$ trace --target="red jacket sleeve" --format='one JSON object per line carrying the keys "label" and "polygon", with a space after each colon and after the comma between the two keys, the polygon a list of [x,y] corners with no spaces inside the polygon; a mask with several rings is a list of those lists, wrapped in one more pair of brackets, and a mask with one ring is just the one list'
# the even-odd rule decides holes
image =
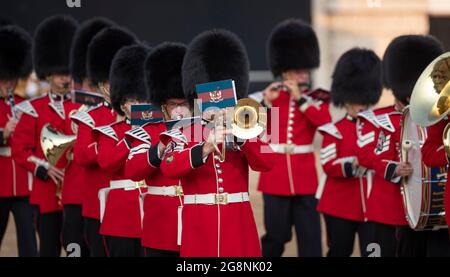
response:
{"label": "red jacket sleeve", "polygon": [[273,160],[269,158],[266,154],[273,153],[269,145],[257,139],[256,141],[247,141],[240,147],[249,165],[252,170],[262,172],[271,170],[273,167]]}
{"label": "red jacket sleeve", "polygon": [[129,153],[129,148],[125,140],[121,140],[118,142],[108,136],[99,133],[98,144],[98,153],[97,160],[100,167],[105,170],[112,173],[117,171],[121,169],[125,164],[127,157]]}
{"label": "red jacket sleeve", "polygon": [[362,166],[375,171],[375,175],[385,179],[394,183],[398,183],[400,181],[400,177],[395,177],[395,171],[399,158],[397,151],[395,149],[395,145],[399,145],[396,139],[396,134],[390,134],[389,150],[378,156],[375,151],[378,139],[381,130],[375,127],[371,123],[366,123],[358,135],[358,144],[359,148],[357,150],[358,163]]}
{"label": "red jacket sleeve", "polygon": [[77,138],[75,142],[73,152],[74,150],[74,161],[79,164],[84,166],[88,166],[97,163],[97,143],[92,133],[92,128],[82,123],[78,124],[78,129]]}
{"label": "red jacket sleeve", "polygon": [[327,176],[337,178],[348,178],[354,176],[354,171],[353,163],[356,157],[344,156],[340,155],[339,151],[341,140],[337,138],[326,133],[323,133],[324,136],[320,155],[321,159],[321,163],[324,171]]}
{"label": "red jacket sleeve", "polygon": [[124,173],[126,178],[131,179],[135,181],[139,181],[149,176],[154,172],[159,169],[161,162],[161,154],[158,149],[158,143],[152,145],[143,142],[139,140],[132,140],[131,142],[132,148],[130,152],[126,161]]}
{"label": "red jacket sleeve", "polygon": [[318,101],[310,99],[300,105],[299,109],[312,124],[317,127],[324,125],[331,122],[332,121],[331,116],[329,110],[329,104],[321,101]]}
{"label": "red jacket sleeve", "polygon": [[36,174],[36,170],[39,165],[39,162],[45,163],[45,160],[40,160],[35,157],[35,149],[41,145],[36,145],[37,127],[37,118],[31,116],[25,113],[23,113],[16,127],[14,134],[14,138],[12,141],[12,155],[15,161],[21,166],[27,170]]}
{"label": "red jacket sleeve", "polygon": [[161,163],[160,168],[164,175],[170,178],[175,179],[179,179],[193,170],[203,165],[206,159],[203,159],[203,143],[200,143],[192,145],[185,145],[187,144],[171,141],[168,144],[166,153]]}
{"label": "red jacket sleeve", "polygon": [[428,136],[422,148],[422,157],[423,161],[427,166],[431,167],[442,166],[446,166],[448,163],[447,157],[443,143],[442,137],[446,122],[439,122],[439,123],[428,128],[427,129]]}

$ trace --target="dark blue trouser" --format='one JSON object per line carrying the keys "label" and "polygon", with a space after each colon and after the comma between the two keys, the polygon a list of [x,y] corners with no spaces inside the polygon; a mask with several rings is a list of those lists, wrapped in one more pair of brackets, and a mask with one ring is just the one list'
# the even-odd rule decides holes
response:
{"label": "dark blue trouser", "polygon": [[104,237],[99,234],[101,224],[99,220],[85,217],[84,220],[84,235],[86,239],[89,249],[91,257],[106,257],[106,253]]}
{"label": "dark blue trouser", "polygon": [[112,257],[144,257],[144,249],[141,245],[141,239],[137,238],[118,237],[114,236],[105,236],[107,256]]}
{"label": "dark blue trouser", "polygon": [[29,202],[28,197],[12,197],[10,198],[0,198],[0,245],[5,233],[8,222],[10,211],[13,214],[15,222],[19,257],[37,257],[37,246],[35,229],[33,223],[33,210]]}
{"label": "dark blue trouser", "polygon": [[40,246],[39,253],[40,257],[60,257],[61,253],[61,231],[62,227],[63,213],[59,211],[55,212],[47,213],[40,213],[38,217],[39,221],[39,232]]}
{"label": "dark blue trouser", "polygon": [[146,248],[144,249],[145,253],[145,257],[152,257],[167,258],[180,257],[180,253],[175,251],[162,250],[158,249],[150,248]]}
{"label": "dark blue trouser", "polygon": [[297,241],[298,257],[322,257],[321,237],[320,216],[316,210],[317,200],[313,195],[279,196],[263,194],[264,204],[264,221],[266,230],[266,234],[261,239],[263,257],[279,257],[283,255],[285,243],[289,242],[292,238],[292,226],[295,226]]}
{"label": "dark blue trouser", "polygon": [[62,234],[63,244],[64,248],[69,255],[71,247],[67,248],[72,244],[76,244],[79,248],[81,257],[89,257],[89,251],[85,241],[84,232],[84,220],[82,216],[82,205],[64,205],[63,218]]}
{"label": "dark blue trouser", "polygon": [[436,231],[416,231],[412,229],[408,226],[402,226],[397,229],[399,240],[398,256],[403,257],[450,257],[450,238],[447,229],[443,229]]}
{"label": "dark blue trouser", "polygon": [[370,253],[370,248],[368,248],[369,244],[375,243],[375,226],[373,222],[361,222],[349,220],[328,215],[324,215],[327,233],[327,241],[329,248],[327,255],[327,257],[350,257],[353,252],[354,247],[355,235],[358,234],[361,257],[367,257]]}

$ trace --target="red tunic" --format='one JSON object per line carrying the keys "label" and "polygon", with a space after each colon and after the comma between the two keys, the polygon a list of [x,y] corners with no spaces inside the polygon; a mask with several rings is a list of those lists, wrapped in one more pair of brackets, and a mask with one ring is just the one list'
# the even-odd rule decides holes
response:
{"label": "red tunic", "polygon": [[[125,167],[125,177],[137,181],[145,179],[147,185],[157,187],[170,187],[179,185],[179,180],[166,177],[159,168],[161,161],[159,157],[157,148],[160,140],[158,135],[167,129],[165,123],[158,123],[154,124],[148,124],[127,133],[127,138],[131,143],[133,147],[130,151],[130,154]],[[182,196],[163,196],[146,194],[144,200],[143,205],[144,217],[143,215],[142,245],[149,248],[173,251],[179,251],[181,247],[177,244],[178,226],[178,208],[183,205],[183,200]]]}
{"label": "red tunic", "polygon": [[[269,117],[268,132],[271,144],[291,144],[307,148],[308,150],[298,154],[272,153],[269,158],[273,161],[276,166],[272,170],[261,173],[259,181],[259,190],[267,194],[286,196],[299,195],[311,195],[316,193],[318,181],[315,157],[312,146],[313,140],[318,127],[327,123],[331,122],[328,103],[310,99],[299,107],[298,102],[292,99],[289,93],[285,91],[281,91],[279,97],[273,101],[271,111],[269,109]],[[299,172],[308,172],[308,174],[296,174]],[[279,133],[279,140],[274,139]],[[273,117],[278,113],[278,119]]]}
{"label": "red tunic", "polygon": [[[422,154],[423,162],[429,167],[442,167],[448,165],[449,161],[445,151],[442,138],[445,126],[450,123],[447,117],[446,117],[434,125],[427,128],[427,139],[422,148]],[[450,225],[450,192],[448,188],[450,181],[447,176],[446,190],[445,188],[444,200],[445,208],[446,213],[445,213],[447,225]]]}
{"label": "red tunic", "polygon": [[101,188],[108,187],[110,178],[106,172],[100,168],[97,162],[97,143],[91,131],[97,126],[102,126],[114,123],[117,119],[117,114],[107,105],[102,104],[97,107],[92,109],[87,112],[81,112],[74,115],[72,119],[78,126],[77,139],[74,146],[74,162],[82,166],[84,170],[79,174],[83,177],[82,186],[82,216],[100,220],[100,210],[98,193]]}
{"label": "red tunic", "polygon": [[[40,143],[40,137],[43,126],[49,123],[53,128],[65,134],[71,131],[67,129],[66,119],[72,111],[78,109],[79,105],[74,103],[70,100],[63,101],[57,100],[50,94],[48,94],[29,101],[25,101],[17,106],[23,113],[16,128],[12,148],[14,158],[19,165],[35,175],[38,167],[46,162]],[[56,195],[56,186],[50,177],[45,181],[39,178],[35,177],[33,181],[32,191],[30,197],[30,203],[38,205],[41,213],[48,213],[61,210],[61,206]]]}
{"label": "red tunic", "polygon": [[[174,151],[166,154],[160,168],[167,177],[175,179],[180,178],[185,197],[192,195],[201,194],[237,193],[248,192],[248,176],[249,166],[255,171],[266,171],[272,168],[272,161],[261,153],[261,147],[268,147],[268,145],[258,140],[254,142],[247,141],[241,146],[227,151],[225,161],[221,163],[215,154],[211,153],[204,162],[202,151],[202,143],[191,141],[187,141],[184,135],[180,133],[171,143]],[[182,234],[180,255],[185,257],[206,256],[220,256],[224,257],[239,256],[261,256],[259,240],[250,202],[239,202],[226,204],[184,204],[182,216]],[[183,130],[185,134],[195,134],[193,128],[200,128],[200,132],[207,136],[209,130],[205,132],[205,128],[196,123]]]}
{"label": "red tunic", "polygon": [[356,127],[356,121],[347,115],[345,118],[333,124],[330,123],[319,128],[324,137],[321,152],[321,163],[327,178],[318,206],[318,211],[328,215],[344,219],[363,222],[366,221],[365,208],[367,200],[367,180],[364,174],[366,170],[352,165],[356,157],[357,142]]}
{"label": "red tunic", "polygon": [[[78,205],[82,204],[84,181],[84,167],[77,163],[73,162],[73,148],[71,154],[72,157],[65,169],[64,180],[64,185],[62,189],[62,204],[65,205],[71,204]],[[66,117],[66,129],[69,130],[68,134],[72,135],[77,132],[76,129],[78,128],[77,123],[72,121],[73,115],[79,112],[79,110],[75,110],[69,117]]]}
{"label": "red tunic", "polygon": [[358,129],[358,146],[360,147],[358,153],[358,160],[361,165],[375,171],[372,188],[369,194],[369,198],[367,204],[367,216],[368,220],[390,225],[407,225],[406,217],[400,187],[400,177],[395,177],[394,174],[396,166],[400,159],[400,148],[401,120],[402,114],[395,110],[394,106],[383,108],[374,111],[368,110],[360,114],[358,118],[359,122]]}
{"label": "red tunic", "polygon": [[[100,234],[119,237],[141,238],[141,220],[139,198],[140,200],[141,189],[113,189],[107,195],[104,216],[101,223]],[[123,121],[106,126],[98,127],[93,130],[94,135],[97,136],[98,146],[98,152],[97,161],[101,169],[109,176],[111,181],[126,179],[124,175],[125,165],[130,149],[124,139],[125,133],[130,130],[130,125]]]}
{"label": "red tunic", "polygon": [[[29,180],[27,171],[23,168],[17,165],[11,155],[11,146],[14,136],[14,132],[7,140],[3,141],[3,129],[9,121],[8,117],[12,117],[11,107],[7,99],[0,99],[0,166],[2,174],[0,182],[0,197],[6,197],[27,196],[30,194],[29,185],[31,185],[31,180]],[[25,100],[19,96],[15,96],[15,104],[18,104]]]}

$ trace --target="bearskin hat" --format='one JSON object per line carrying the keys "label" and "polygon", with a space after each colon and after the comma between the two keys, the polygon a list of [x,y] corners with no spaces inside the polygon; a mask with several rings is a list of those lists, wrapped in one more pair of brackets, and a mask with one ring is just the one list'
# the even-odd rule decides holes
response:
{"label": "bearskin hat", "polygon": [[115,54],[123,47],[132,45],[137,43],[137,39],[136,36],[126,29],[118,27],[108,27],[95,35],[88,46],[87,59],[87,71],[88,77],[94,85],[98,85],[100,83],[108,81],[111,65]]}
{"label": "bearskin hat", "polygon": [[202,33],[195,37],[188,47],[182,66],[182,76],[183,90],[186,98],[192,100],[198,97],[195,90],[195,85],[203,83],[218,81],[228,79],[234,80],[238,99],[247,97],[248,93],[249,77],[249,61],[245,47],[237,35],[229,31],[223,30],[210,30]]}
{"label": "bearskin hat", "polygon": [[176,98],[180,99],[185,97],[183,91],[181,77],[181,70],[186,50],[186,45],[179,43],[165,42],[154,48],[148,56],[145,63],[145,69],[147,89],[149,94],[149,98],[152,103],[160,105],[164,103],[168,99]]}
{"label": "bearskin hat", "polygon": [[278,24],[272,31],[269,37],[267,45],[268,61],[270,69],[275,77],[279,77],[285,71],[296,69],[313,69],[319,67],[320,63],[320,50],[318,40],[315,32],[310,25],[299,19],[288,19]]}
{"label": "bearskin hat", "polygon": [[339,107],[350,104],[375,105],[381,96],[382,91],[381,62],[379,58],[372,50],[357,48],[353,48],[342,55],[338,61],[333,74],[333,78],[331,90],[331,97],[333,104]]}
{"label": "bearskin hat", "polygon": [[70,70],[73,80],[78,83],[82,83],[87,76],[86,64],[87,52],[89,44],[94,36],[99,32],[105,28],[116,24],[106,18],[100,17],[95,17],[86,21],[81,24],[76,33],[71,47],[70,56]]}
{"label": "bearskin hat", "polygon": [[44,79],[53,74],[69,74],[69,62],[70,50],[74,35],[76,31],[78,24],[72,17],[60,15],[58,15],[47,18],[39,24],[35,32],[33,48],[33,65],[39,79]]}
{"label": "bearskin hat", "polygon": [[390,43],[384,55],[382,64],[383,72],[383,82],[386,87],[392,90],[395,97],[405,104],[408,104],[408,98],[410,97],[416,82],[425,68],[436,58],[444,52],[442,45],[436,38],[428,35],[405,35],[396,38]]}
{"label": "bearskin hat", "polygon": [[151,49],[146,46],[142,45],[132,45],[121,48],[115,55],[111,65],[110,76],[109,78],[110,82],[110,94],[112,107],[119,115],[125,115],[121,109],[121,105],[128,99],[133,99],[143,101],[148,101],[148,96],[146,88],[145,79],[144,64],[147,56]]}
{"label": "bearskin hat", "polygon": [[32,38],[25,30],[20,27],[13,25],[9,25],[1,28],[0,29],[0,80],[14,80],[28,76],[31,72],[31,56]]}

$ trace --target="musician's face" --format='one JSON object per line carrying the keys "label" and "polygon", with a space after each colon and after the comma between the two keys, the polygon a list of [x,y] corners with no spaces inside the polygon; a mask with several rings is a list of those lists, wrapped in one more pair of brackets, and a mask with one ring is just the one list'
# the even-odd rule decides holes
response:
{"label": "musician's face", "polygon": [[356,104],[348,104],[344,107],[346,107],[347,113],[353,117],[356,117],[358,114],[359,113],[365,110],[369,107],[368,105]]}
{"label": "musician's face", "polygon": [[90,92],[95,92],[96,90],[96,88],[89,79],[84,79],[82,85],[82,90]]}
{"label": "musician's face", "polygon": [[70,75],[62,74],[52,74],[49,79],[51,86],[51,91],[55,93],[61,94],[65,94],[69,92],[71,88],[70,87],[72,80],[71,76]]}
{"label": "musician's face", "polygon": [[431,75],[432,81],[433,79],[434,86],[436,93],[440,93],[444,88],[447,83],[450,79],[450,71],[447,64],[443,62],[436,64],[436,66],[433,71]]}
{"label": "musician's face", "polygon": [[298,84],[300,85],[305,84],[309,84],[310,82],[310,71],[305,69],[298,69],[294,70],[289,70],[282,73],[282,76],[283,80],[288,81],[294,81]]}
{"label": "musician's face", "polygon": [[98,89],[97,87],[98,92],[102,94],[106,102],[111,103],[110,98],[110,86],[109,82],[104,82],[106,83],[99,84]]}
{"label": "musician's face", "polygon": [[190,106],[188,101],[184,99],[168,99],[164,105],[163,105],[167,114],[170,118],[171,119],[179,119],[183,118],[190,117],[192,113],[191,112]]}
{"label": "musician's face", "polygon": [[131,106],[133,105],[146,103],[144,102],[146,101],[142,101],[134,99],[127,99],[125,103],[123,104],[122,105],[122,110],[125,114],[126,118],[130,119],[131,117]]}
{"label": "musician's face", "polygon": [[6,98],[8,95],[8,90],[10,90],[14,85],[14,81],[10,80],[0,80],[0,96],[4,98]]}

